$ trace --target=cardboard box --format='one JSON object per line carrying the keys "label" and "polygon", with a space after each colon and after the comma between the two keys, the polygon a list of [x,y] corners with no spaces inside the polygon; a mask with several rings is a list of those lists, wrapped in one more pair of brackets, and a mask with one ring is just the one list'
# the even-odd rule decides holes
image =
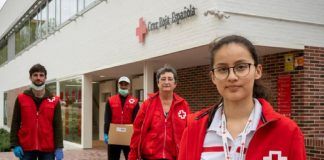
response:
{"label": "cardboard box", "polygon": [[131,137],[133,133],[133,124],[115,124],[111,123],[110,125],[109,134],[109,144],[124,145],[129,146],[130,144]]}

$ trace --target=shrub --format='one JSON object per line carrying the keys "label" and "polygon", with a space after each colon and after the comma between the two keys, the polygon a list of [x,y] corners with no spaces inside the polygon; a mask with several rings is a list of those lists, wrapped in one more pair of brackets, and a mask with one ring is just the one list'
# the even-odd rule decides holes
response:
{"label": "shrub", "polygon": [[0,138],[1,136],[0,141],[0,152],[5,152],[10,151],[10,142],[9,138],[10,140],[10,135],[8,131],[4,129],[0,129]]}

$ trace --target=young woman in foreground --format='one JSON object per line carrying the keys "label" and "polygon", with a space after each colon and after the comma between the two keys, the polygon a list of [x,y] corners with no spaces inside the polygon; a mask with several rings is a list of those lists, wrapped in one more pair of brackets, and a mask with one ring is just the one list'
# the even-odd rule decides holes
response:
{"label": "young woman in foreground", "polygon": [[188,125],[183,134],[180,147],[179,160],[264,160],[271,160],[276,158],[279,160],[305,160],[306,156],[304,144],[304,138],[301,131],[293,121],[281,115],[274,111],[272,106],[265,100],[266,96],[264,88],[258,82],[262,75],[262,67],[259,63],[255,48],[251,42],[242,36],[231,35],[211,44],[211,63],[212,69],[209,74],[219,93],[222,97],[222,101],[217,105],[188,116]]}

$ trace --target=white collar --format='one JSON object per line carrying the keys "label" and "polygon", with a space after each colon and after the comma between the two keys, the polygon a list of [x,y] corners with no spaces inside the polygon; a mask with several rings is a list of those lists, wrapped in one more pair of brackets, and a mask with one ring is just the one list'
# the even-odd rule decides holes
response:
{"label": "white collar", "polygon": [[[250,117],[253,116],[252,121],[252,128],[251,126],[249,133],[250,131],[254,131],[256,130],[259,123],[259,121],[261,117],[262,107],[260,103],[257,99],[254,98],[254,107],[251,113],[250,112]],[[219,133],[221,132],[221,128],[219,127],[221,124],[221,119],[223,104],[221,103],[218,107],[218,108],[215,114],[211,124],[207,131],[217,131],[215,132]]]}

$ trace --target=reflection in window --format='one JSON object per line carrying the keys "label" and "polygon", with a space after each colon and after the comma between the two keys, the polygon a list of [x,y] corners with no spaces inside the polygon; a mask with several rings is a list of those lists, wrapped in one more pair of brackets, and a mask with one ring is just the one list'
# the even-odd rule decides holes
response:
{"label": "reflection in window", "polygon": [[6,117],[6,124],[9,128],[11,126],[12,118],[13,114],[14,106],[17,96],[25,90],[29,88],[28,86],[23,86],[25,87],[22,87],[10,90],[4,92],[4,110],[5,112],[4,117]]}
{"label": "reflection in window", "polygon": [[43,37],[47,35],[48,27],[48,22],[47,17],[48,15],[46,3],[43,5],[42,4],[41,11],[41,22],[40,20],[41,24],[41,36]]}
{"label": "reflection in window", "polygon": [[7,125],[8,115],[7,109],[8,111],[7,106],[8,108],[7,103],[7,94],[5,91],[4,96],[4,102],[3,107],[4,105],[3,109],[4,107],[3,113],[4,117],[3,122],[4,120],[4,125]]}
{"label": "reflection in window", "polygon": [[[28,17],[26,17],[15,24],[14,26],[19,28],[15,28],[16,32],[15,33],[15,53],[17,54],[24,49],[39,39],[48,35],[48,33],[54,33],[57,27],[58,27],[72,17],[86,8],[90,5],[97,1],[99,4],[99,1],[95,0],[44,0],[40,6],[32,6],[28,12],[29,16],[23,15]],[[3,54],[4,51],[0,53],[0,64],[4,63],[7,59]],[[23,20],[27,18],[29,20]]]}
{"label": "reflection in window", "polygon": [[0,65],[4,63],[8,60],[8,55],[7,42],[6,40],[2,40],[1,42],[0,40]]}
{"label": "reflection in window", "polygon": [[83,0],[77,0],[78,5],[77,12],[79,12],[85,8],[85,1]]}
{"label": "reflection in window", "polygon": [[38,15],[40,14],[37,13],[33,14],[33,15],[30,20],[30,28],[31,40],[30,38],[31,43],[35,42],[38,38],[38,33],[36,32],[38,32],[37,28],[39,21]]}
{"label": "reflection in window", "polygon": [[85,0],[85,6],[87,6],[93,2],[97,0]]}
{"label": "reflection in window", "polygon": [[61,3],[61,22],[64,22],[70,18],[77,13],[77,0],[62,0]]}
{"label": "reflection in window", "polygon": [[48,29],[50,33],[54,32],[55,30],[56,24],[55,13],[55,9],[56,5],[55,7],[56,0],[53,0],[49,2],[48,7]]}
{"label": "reflection in window", "polygon": [[21,50],[22,50],[26,48],[30,43],[31,36],[30,35],[30,31],[29,22],[31,21],[27,20],[26,23],[25,21],[22,27],[19,31],[15,33],[15,49],[17,55]]}
{"label": "reflection in window", "polygon": [[56,0],[56,26],[59,26],[61,23],[61,0]]}
{"label": "reflection in window", "polygon": [[42,26],[41,14],[40,10],[38,10],[37,17],[37,22],[36,35],[36,39],[40,39],[41,37],[41,24]]}
{"label": "reflection in window", "polygon": [[60,82],[60,96],[62,101],[61,105],[62,111],[63,126],[63,130],[64,140],[65,140],[81,144],[81,111],[82,107],[81,98],[82,90],[81,92],[82,84],[82,80],[83,79],[79,78],[78,79],[74,79]]}
{"label": "reflection in window", "polygon": [[46,89],[54,96],[56,96],[56,90],[57,90],[56,86],[56,82],[54,82],[46,84]]}

